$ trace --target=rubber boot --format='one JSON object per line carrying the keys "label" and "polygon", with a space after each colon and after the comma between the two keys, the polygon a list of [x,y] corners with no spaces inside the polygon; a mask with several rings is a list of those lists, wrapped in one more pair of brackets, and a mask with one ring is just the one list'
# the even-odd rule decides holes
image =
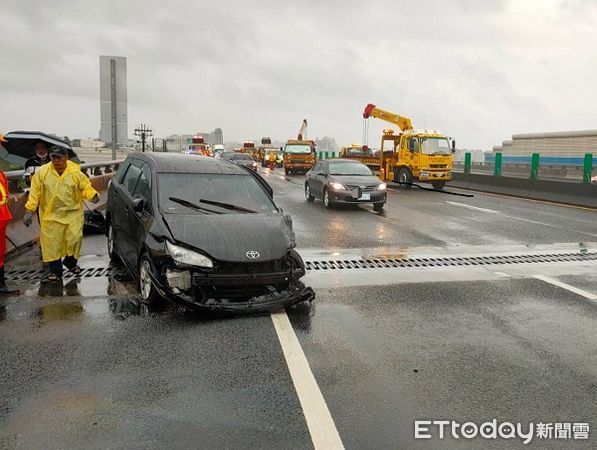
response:
{"label": "rubber boot", "polygon": [[11,295],[18,294],[21,292],[17,289],[12,289],[7,287],[5,283],[5,278],[4,267],[0,268],[0,295]]}

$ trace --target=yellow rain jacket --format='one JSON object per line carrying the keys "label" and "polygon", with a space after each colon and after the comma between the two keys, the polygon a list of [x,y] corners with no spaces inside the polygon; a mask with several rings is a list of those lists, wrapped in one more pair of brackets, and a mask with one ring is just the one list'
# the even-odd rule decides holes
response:
{"label": "yellow rain jacket", "polygon": [[84,216],[83,211],[83,199],[90,200],[98,193],[91,185],[89,178],[81,172],[79,165],[67,160],[67,166],[62,175],[58,174],[51,163],[43,165],[31,178],[31,188],[25,208],[29,211],[37,211],[40,219],[41,231],[40,237],[43,261],[48,262],[57,260],[66,256],[73,256],[79,260],[82,241]]}

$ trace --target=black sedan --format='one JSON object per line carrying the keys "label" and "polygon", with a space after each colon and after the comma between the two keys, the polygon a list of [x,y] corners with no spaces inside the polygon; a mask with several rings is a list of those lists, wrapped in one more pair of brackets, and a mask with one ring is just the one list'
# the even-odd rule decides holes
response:
{"label": "black sedan", "polygon": [[349,204],[372,203],[375,211],[382,211],[386,201],[387,195],[386,184],[373,174],[367,166],[359,162],[346,159],[321,160],[307,172],[304,189],[306,199],[311,202],[316,198],[322,199],[325,207],[329,209],[336,204]]}
{"label": "black sedan", "polygon": [[247,154],[241,153],[234,153],[230,154],[222,153],[221,159],[227,160],[239,165],[243,166],[255,171],[257,170],[257,162]]}
{"label": "black sedan", "polygon": [[271,188],[257,173],[224,161],[211,158],[200,158],[179,154],[151,153],[129,155],[114,177],[108,190],[107,221],[108,252],[111,258],[121,260],[137,281],[142,302],[151,303],[169,297],[205,309],[234,312],[262,312],[275,310],[313,298],[313,291],[298,280],[306,273],[301,256],[295,251],[295,237],[290,216],[286,215],[275,205]]}

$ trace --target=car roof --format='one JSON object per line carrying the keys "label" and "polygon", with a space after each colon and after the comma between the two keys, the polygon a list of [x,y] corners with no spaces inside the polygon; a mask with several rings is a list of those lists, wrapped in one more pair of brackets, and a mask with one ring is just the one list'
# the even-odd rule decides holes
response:
{"label": "car roof", "polygon": [[205,156],[198,156],[179,153],[164,152],[152,153],[137,153],[129,155],[126,159],[140,160],[148,163],[159,173],[195,173],[234,174],[247,175],[246,171],[238,166],[228,161]]}

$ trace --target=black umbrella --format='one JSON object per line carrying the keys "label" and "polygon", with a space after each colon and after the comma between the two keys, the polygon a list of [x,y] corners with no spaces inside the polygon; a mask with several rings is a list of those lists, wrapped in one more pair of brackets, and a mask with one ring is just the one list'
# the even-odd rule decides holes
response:
{"label": "black umbrella", "polygon": [[47,143],[51,147],[55,145],[67,149],[69,156],[69,158],[75,162],[80,162],[77,155],[68,143],[61,139],[51,135],[37,131],[14,131],[3,135],[7,142],[2,144],[9,154],[28,159],[35,156],[35,146],[37,142],[42,141]]}

